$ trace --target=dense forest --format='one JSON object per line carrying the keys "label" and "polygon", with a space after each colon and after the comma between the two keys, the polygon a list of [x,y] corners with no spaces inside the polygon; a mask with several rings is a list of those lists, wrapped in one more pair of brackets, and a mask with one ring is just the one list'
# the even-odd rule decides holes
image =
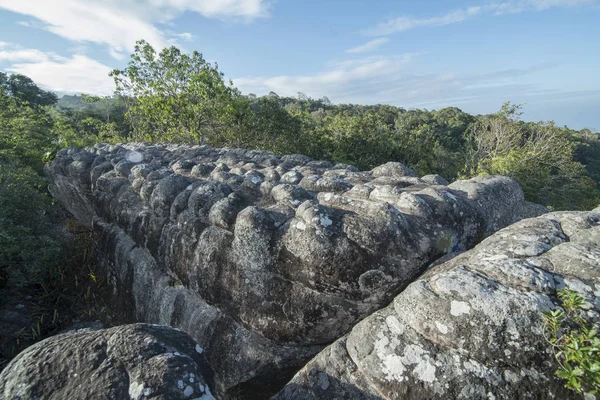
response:
{"label": "dense forest", "polygon": [[0,73],[0,275],[4,281],[9,271],[20,271],[26,282],[47,285],[55,280],[65,260],[64,249],[54,227],[61,214],[47,192],[42,166],[61,148],[69,146],[88,146],[100,142],[179,142],[262,149],[279,154],[301,153],[316,158],[351,164],[365,170],[391,160],[403,162],[421,175],[438,173],[450,181],[482,174],[498,174],[512,177],[520,183],[528,199],[556,210],[589,210],[600,204],[600,136],[588,129],[576,130],[557,126],[552,122],[525,122],[520,119],[521,106],[507,103],[495,114],[474,116],[453,107],[436,110],[407,109],[385,105],[332,104],[327,98],[311,99],[300,92],[296,98],[282,97],[274,93],[264,96],[244,95],[225,79],[217,66],[206,62],[200,53],[185,54],[175,47],[167,48],[158,53],[147,43],[139,41],[127,67],[110,73],[115,81],[115,94],[108,97],[83,95],[58,98],[55,94],[42,90],[29,77]]}

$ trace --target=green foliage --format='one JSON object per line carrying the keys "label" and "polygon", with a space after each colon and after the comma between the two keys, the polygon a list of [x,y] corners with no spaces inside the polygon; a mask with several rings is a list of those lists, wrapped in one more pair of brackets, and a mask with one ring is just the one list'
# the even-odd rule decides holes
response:
{"label": "green foliage", "polygon": [[585,300],[575,292],[568,289],[557,292],[563,309],[551,310],[544,313],[546,338],[551,345],[554,356],[559,366],[556,375],[564,381],[566,387],[580,394],[598,395],[600,391],[600,337],[597,330],[592,328],[591,324],[584,318],[583,308]]}
{"label": "green foliage", "polygon": [[12,275],[17,275],[23,284],[37,284],[46,283],[56,276],[57,269],[64,257],[62,244],[56,231],[59,210],[47,191],[48,183],[43,175],[43,159],[54,153],[60,147],[70,144],[94,144],[98,140],[82,130],[77,131],[68,123],[64,117],[42,101],[53,96],[47,96],[27,78],[1,75],[0,79],[8,83],[0,86],[0,276],[4,282]]}
{"label": "green foliage", "polygon": [[514,106],[506,103],[500,112],[494,115],[480,118],[469,126],[467,137],[469,141],[467,152],[467,162],[464,175],[493,174],[509,176],[517,180],[523,189],[527,199],[557,209],[592,209],[600,202],[600,193],[595,182],[589,177],[585,168],[582,164],[574,160],[573,152],[574,146],[570,138],[570,131],[555,126],[553,122],[543,123],[525,123],[519,120],[520,106]]}
{"label": "green foliage", "polygon": [[11,97],[0,91],[0,154],[17,160],[41,173],[43,166],[40,155],[53,148],[52,120],[43,107],[31,107],[15,98]]}
{"label": "green foliage", "polygon": [[123,97],[127,104],[127,116],[133,129],[133,135],[136,140],[188,142],[189,143],[208,143],[213,138],[221,134],[227,119],[236,113],[233,97],[237,94],[237,90],[225,84],[222,73],[217,68],[204,60],[201,54],[195,51],[190,55],[183,53],[175,47],[165,48],[158,55],[146,41],[139,41],[128,65],[124,70],[114,70],[111,74],[115,81],[117,94]]}
{"label": "green foliage", "polygon": [[44,190],[48,182],[30,167],[18,162],[14,157],[0,157],[0,269],[6,271],[3,275],[8,278],[8,272],[21,274],[25,282],[43,282],[52,274],[56,265],[60,261],[62,254],[61,242],[56,238],[54,230],[58,209],[54,206],[52,199]]}
{"label": "green foliage", "polygon": [[331,159],[335,162],[352,164],[364,169],[370,169],[379,164],[381,159],[391,159],[393,147],[389,145],[392,138],[392,129],[379,116],[372,114],[353,116],[344,116],[339,114],[325,117],[319,127],[319,132],[328,144]]}
{"label": "green foliage", "polygon": [[57,101],[57,97],[54,93],[42,90],[28,77],[20,74],[7,75],[6,73],[0,72],[0,88],[2,88],[7,96],[15,98],[20,102],[25,103],[32,107],[54,105]]}
{"label": "green foliage", "polygon": [[[102,292],[103,283],[94,272],[94,265],[91,258],[91,242],[89,232],[75,230],[70,227],[68,232],[61,226],[64,221],[63,211],[55,203],[47,191],[48,183],[43,175],[43,165],[59,148],[69,145],[79,146],[93,144],[106,138],[108,129],[116,130],[118,119],[107,123],[100,117],[84,112],[62,112],[52,107],[54,95],[41,90],[27,78],[20,76],[8,76],[0,73],[0,287],[4,287],[0,295],[22,296],[22,302],[30,302],[28,309],[35,310],[31,316],[35,322],[31,325],[22,329],[8,349],[0,349],[0,369],[6,360],[11,358],[26,346],[71,324],[72,318],[92,314],[94,319],[100,315],[99,297]],[[30,301],[25,294],[32,296]]]}

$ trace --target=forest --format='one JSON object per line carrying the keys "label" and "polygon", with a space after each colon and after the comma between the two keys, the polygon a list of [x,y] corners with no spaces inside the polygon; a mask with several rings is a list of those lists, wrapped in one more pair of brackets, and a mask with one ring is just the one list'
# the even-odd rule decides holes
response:
{"label": "forest", "polygon": [[52,285],[65,277],[66,252],[55,225],[65,217],[48,193],[43,167],[59,149],[70,146],[91,146],[100,142],[175,142],[260,149],[279,154],[297,153],[338,163],[352,164],[364,170],[389,161],[400,161],[422,175],[436,173],[450,181],[486,174],[511,176],[521,184],[527,199],[555,210],[588,210],[600,205],[600,136],[589,129],[575,130],[558,126],[551,122],[526,122],[521,120],[522,106],[506,102],[498,112],[487,115],[471,115],[452,106],[438,110],[407,109],[386,105],[333,104],[328,98],[312,99],[301,93],[295,98],[279,96],[272,92],[265,96],[245,95],[228,82],[218,67],[207,62],[198,51],[187,55],[174,46],[157,52],[147,42],[139,41],[126,68],[110,73],[116,83],[113,96],[72,95],[60,97],[42,89],[24,75],[0,73],[0,287],[11,274],[18,273],[24,283],[43,287],[45,293],[53,293]]}

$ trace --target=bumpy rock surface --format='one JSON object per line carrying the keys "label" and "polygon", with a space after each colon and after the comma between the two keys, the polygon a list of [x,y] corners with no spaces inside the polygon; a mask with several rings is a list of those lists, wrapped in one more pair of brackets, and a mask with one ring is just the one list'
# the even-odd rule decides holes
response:
{"label": "bumpy rock surface", "polygon": [[158,399],[214,399],[214,373],[204,358],[203,351],[188,335],[169,327],[143,324],[134,324],[103,330],[79,330],[54,336],[32,345],[10,362],[0,375],[0,399],[63,399],[84,400],[93,399],[136,400],[149,398]]}
{"label": "bumpy rock surface", "polygon": [[367,172],[298,155],[278,156],[258,151],[224,148],[133,144],[121,146],[98,145],[94,148],[62,150],[47,168],[53,194],[81,221],[92,226],[121,310],[129,313],[133,320],[173,325],[187,331],[204,347],[222,385],[228,391],[258,389],[264,393],[266,384],[285,378],[325,346],[343,335],[358,321],[384,306],[436,259],[449,253],[466,250],[494,231],[520,219],[546,212],[542,207],[525,202],[520,187],[510,178],[490,177],[444,185],[444,179],[436,175],[421,179],[401,163],[388,163]]}
{"label": "bumpy rock surface", "polygon": [[600,323],[600,208],[592,212],[558,212],[518,222],[486,239],[475,248],[429,270],[417,281],[408,286],[389,306],[371,315],[355,326],[349,334],[329,346],[305,366],[274,399],[299,399],[552,399],[576,398],[572,392],[567,392],[554,377],[556,366],[544,336],[543,311],[557,308],[556,291],[566,287],[577,292],[586,299],[589,321]]}

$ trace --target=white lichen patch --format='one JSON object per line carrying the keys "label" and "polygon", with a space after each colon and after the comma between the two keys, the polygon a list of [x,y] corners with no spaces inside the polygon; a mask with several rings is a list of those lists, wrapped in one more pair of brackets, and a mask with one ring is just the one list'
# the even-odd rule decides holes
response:
{"label": "white lichen patch", "polygon": [[449,331],[449,330],[448,326],[445,325],[438,321],[435,321],[436,328],[439,329],[437,330],[443,334],[447,334]]}
{"label": "white lichen patch", "polygon": [[489,368],[480,363],[475,360],[471,359],[466,359],[463,363],[464,372],[486,380],[487,381],[494,384],[497,384],[501,382],[501,378],[496,371]]}
{"label": "white lichen patch", "polygon": [[405,364],[410,365],[417,364],[422,360],[422,356],[428,353],[424,349],[419,346],[412,344],[408,344],[404,349],[402,360]]}
{"label": "white lichen patch", "polygon": [[326,215],[321,214],[320,219],[320,223],[323,227],[327,227],[331,225],[333,223],[331,219]]}
{"label": "white lichen patch", "polygon": [[144,385],[143,383],[139,383],[133,380],[130,384],[128,392],[129,392],[129,395],[132,400],[136,400],[141,399],[144,392]]}
{"label": "white lichen patch", "polygon": [[471,308],[468,302],[458,301],[453,300],[451,303],[451,309],[450,311],[452,316],[459,316],[465,314],[469,314]]}
{"label": "white lichen patch", "polygon": [[508,370],[504,371],[504,377],[505,381],[512,383],[517,383],[521,380],[520,376],[512,371]]}
{"label": "white lichen patch", "polygon": [[306,229],[306,226],[304,222],[300,221],[299,220],[296,224],[296,228],[303,231]]}
{"label": "white lichen patch", "polygon": [[406,370],[406,368],[402,361],[400,357],[394,354],[387,354],[382,360],[383,365],[382,372],[384,371],[386,380],[391,381],[402,381],[404,373]]}
{"label": "white lichen patch", "polygon": [[424,359],[419,362],[415,368],[414,367],[413,373],[422,381],[430,383],[435,381],[436,377],[435,375],[436,369],[435,365],[432,363],[430,359]]}
{"label": "white lichen patch", "polygon": [[388,316],[386,319],[386,323],[389,329],[393,334],[400,335],[404,332],[404,328],[401,324],[397,317],[393,316]]}
{"label": "white lichen patch", "polygon": [[194,388],[191,386],[187,386],[184,391],[184,396],[186,397],[190,397],[194,392]]}

